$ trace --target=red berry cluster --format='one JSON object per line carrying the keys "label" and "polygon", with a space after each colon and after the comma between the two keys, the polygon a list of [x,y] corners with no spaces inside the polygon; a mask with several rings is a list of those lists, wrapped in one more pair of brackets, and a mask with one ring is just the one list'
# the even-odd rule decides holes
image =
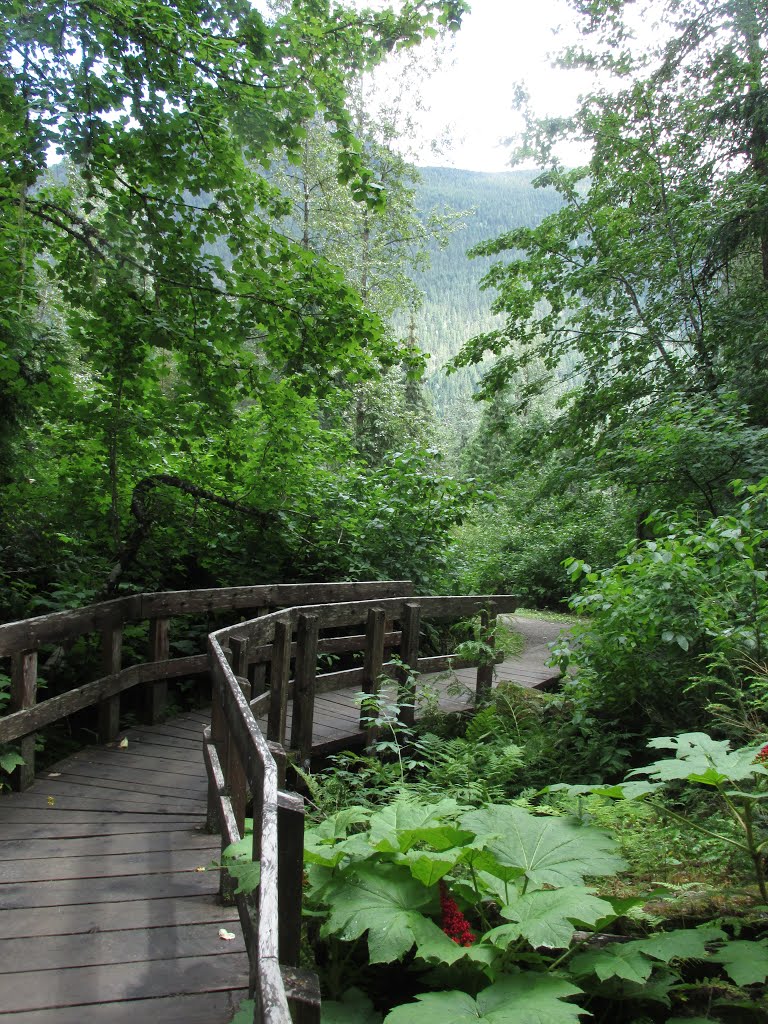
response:
{"label": "red berry cluster", "polygon": [[444,933],[459,945],[467,947],[473,944],[475,937],[470,928],[469,923],[457,905],[455,901],[449,894],[445,883],[441,880],[439,884],[441,913],[441,926]]}
{"label": "red berry cluster", "polygon": [[768,762],[768,744],[764,745],[756,756],[755,761],[758,762],[764,763]]}

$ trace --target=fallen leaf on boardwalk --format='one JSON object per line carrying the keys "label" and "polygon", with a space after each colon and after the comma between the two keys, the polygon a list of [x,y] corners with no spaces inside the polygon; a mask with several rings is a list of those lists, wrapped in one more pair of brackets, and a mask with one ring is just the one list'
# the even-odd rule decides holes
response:
{"label": "fallen leaf on boardwalk", "polygon": [[203,866],[199,866],[195,868],[196,873],[197,872],[205,872],[207,867]]}
{"label": "fallen leaf on boardwalk", "polygon": [[225,928],[220,928],[218,934],[219,938],[228,941],[233,941],[236,937],[235,933],[227,931]]}
{"label": "fallen leaf on boardwalk", "polygon": [[118,747],[124,749],[128,747],[128,738],[124,738],[119,742]]}
{"label": "fallen leaf on boardwalk", "polygon": [[55,773],[50,773],[48,774],[48,778],[57,778],[61,776],[61,773],[57,772],[53,772]]}
{"label": "fallen leaf on boardwalk", "polygon": [[55,798],[52,796],[48,796],[47,801],[48,806],[50,807],[54,807],[55,805]]}

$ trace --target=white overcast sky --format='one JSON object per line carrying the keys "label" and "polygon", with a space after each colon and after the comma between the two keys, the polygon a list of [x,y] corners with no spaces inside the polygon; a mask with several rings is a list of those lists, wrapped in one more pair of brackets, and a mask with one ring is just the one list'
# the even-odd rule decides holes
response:
{"label": "white overcast sky", "polygon": [[[423,145],[417,147],[416,162],[424,165],[437,164],[481,171],[500,171],[508,168],[510,150],[500,142],[516,133],[521,126],[521,117],[513,108],[513,89],[517,82],[524,82],[530,94],[533,108],[538,115],[566,115],[574,110],[579,92],[587,87],[587,78],[582,72],[553,69],[549,56],[574,39],[573,17],[563,0],[471,0],[472,12],[465,18],[443,67],[432,75],[422,87],[425,103],[432,109],[424,119]],[[431,154],[426,140],[439,134],[441,126],[452,125],[452,144],[439,158]],[[580,161],[584,153],[562,154],[568,163]]]}

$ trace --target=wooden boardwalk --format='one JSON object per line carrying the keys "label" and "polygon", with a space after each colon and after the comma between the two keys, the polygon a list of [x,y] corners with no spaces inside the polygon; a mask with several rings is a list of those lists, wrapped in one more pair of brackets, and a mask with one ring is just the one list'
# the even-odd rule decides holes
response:
{"label": "wooden boardwalk", "polygon": [[[556,639],[562,628],[561,624],[515,615],[505,617],[506,623],[523,636],[524,645],[521,654],[505,661],[495,667],[494,683],[511,682],[527,688],[549,689],[560,679],[560,671],[547,665],[550,655],[549,645]],[[360,709],[356,699],[360,687],[349,687],[318,696],[315,701],[313,735],[313,746],[321,753],[329,753],[344,746],[345,741],[359,734]],[[463,711],[473,705],[476,677],[476,669],[462,669],[454,672],[423,676],[419,683],[439,698],[439,705],[442,711]],[[383,689],[383,700],[396,701],[395,685]],[[287,719],[290,737],[291,715],[289,707]],[[420,708],[417,704],[416,717],[420,717]],[[266,729],[266,720],[260,723]]]}
{"label": "wooden boardwalk", "polygon": [[[132,729],[120,734],[128,744],[84,749],[39,776],[29,791],[0,797],[0,1022],[12,1024],[181,1024],[224,1024],[230,1020],[244,992],[249,970],[235,910],[217,905],[218,872],[197,870],[219,857],[219,838],[203,832],[207,787],[201,752],[202,730],[209,716],[195,711],[161,726]],[[219,938],[220,927],[237,934],[232,942]]]}
{"label": "wooden boardwalk", "polygon": [[[219,837],[204,833],[207,785],[202,756],[202,730],[210,718],[206,712],[190,712],[159,726],[128,729],[115,744],[80,751],[38,776],[31,788],[21,794],[4,794],[0,804],[0,1024],[183,1024],[227,1024],[244,996],[248,967],[236,910],[217,905],[218,872],[203,869],[219,854]],[[559,627],[514,616],[510,623],[522,632],[527,643],[522,655],[497,666],[496,678],[528,686],[547,685],[558,675],[544,664]],[[332,748],[359,731],[359,712],[352,688],[316,698],[313,745]],[[474,683],[474,669],[430,680],[445,711],[467,708]],[[450,695],[447,690],[458,681],[467,687],[466,695]],[[236,934],[232,942],[218,937],[221,927]]]}

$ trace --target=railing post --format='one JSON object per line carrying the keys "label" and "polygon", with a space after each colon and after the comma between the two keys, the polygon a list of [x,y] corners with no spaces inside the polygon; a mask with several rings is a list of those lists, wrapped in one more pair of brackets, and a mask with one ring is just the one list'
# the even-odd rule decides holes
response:
{"label": "railing post", "polygon": [[[250,668],[248,675],[252,685],[252,693],[254,697],[258,696],[264,692],[266,687],[266,671],[267,667],[265,663],[254,663]],[[256,616],[258,618],[270,613],[270,607],[262,607],[257,609]]]}
{"label": "railing post", "polygon": [[[12,654],[12,661],[9,712],[24,711],[36,705],[38,656],[36,650],[26,650]],[[19,752],[24,761],[24,765],[19,765],[13,772],[11,780],[13,788],[19,791],[27,789],[34,781],[35,771],[35,733],[19,738]]]}
{"label": "railing post", "polygon": [[291,748],[298,751],[300,764],[304,768],[308,767],[311,757],[315,692],[315,684],[319,629],[318,616],[313,614],[303,614],[298,616],[297,629],[297,651],[294,687],[293,714],[291,737]]}
{"label": "railing post", "polygon": [[413,726],[415,719],[416,688],[414,675],[418,670],[420,627],[420,606],[415,603],[405,603],[402,625],[402,636],[400,648],[400,657],[403,665],[398,672],[398,701],[400,705],[400,720],[404,726]]}
{"label": "railing post", "polygon": [[304,799],[296,793],[278,792],[278,864],[279,954],[280,964],[299,966],[301,943],[304,835]]}
{"label": "railing post", "polygon": [[290,675],[291,629],[288,623],[276,621],[272,649],[270,679],[271,683],[271,699],[268,720],[267,739],[283,745],[285,741],[288,687]]}
{"label": "railing post", "polygon": [[[101,636],[102,646],[102,668],[105,676],[112,675],[120,672],[122,657],[122,622],[108,624],[102,630]],[[98,734],[100,743],[109,743],[115,740],[119,731],[120,707],[120,693],[101,700],[98,705]]]}
{"label": "railing post", "polygon": [[[366,627],[366,643],[364,659],[364,676],[362,688],[366,695],[375,698],[379,691],[384,657],[385,623],[385,611],[380,608],[369,609]],[[365,731],[365,742],[367,747],[377,739],[377,729],[367,723],[365,719],[370,718],[370,708],[366,709],[365,703],[361,706],[360,719],[360,728]]]}
{"label": "railing post", "polygon": [[[166,711],[167,705],[168,684],[166,679],[146,682],[144,697],[144,715],[146,723],[153,725],[160,721]],[[166,617],[156,617],[149,620],[149,662],[163,662],[169,660],[169,626],[170,620]]]}
{"label": "railing post", "polygon": [[[494,664],[492,660],[491,662],[478,665],[476,679],[476,693],[475,702],[477,708],[483,705],[489,698],[492,688],[494,668]],[[481,611],[480,620],[481,618],[480,640],[494,649],[495,643],[494,633],[496,622],[495,606],[491,602],[488,609]]]}

